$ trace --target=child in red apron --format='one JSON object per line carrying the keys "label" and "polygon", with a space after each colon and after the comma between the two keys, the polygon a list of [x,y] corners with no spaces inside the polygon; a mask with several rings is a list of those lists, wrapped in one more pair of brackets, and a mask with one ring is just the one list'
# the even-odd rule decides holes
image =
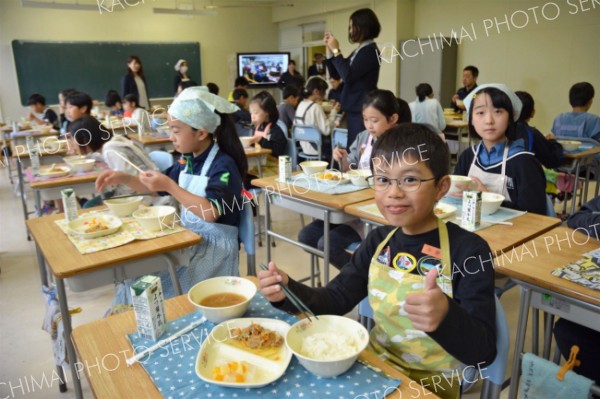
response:
{"label": "child in red apron", "polygon": [[522,105],[520,100],[513,91],[503,84],[488,84],[479,86],[466,97],[464,102],[469,114],[469,127],[471,134],[481,138],[481,143],[475,145],[461,154],[453,172],[457,175],[469,176],[476,182],[478,191],[488,191],[503,195],[505,199],[502,206],[547,215],[546,179],[541,165],[534,155],[525,148],[523,139],[509,141],[506,133],[515,129]]}
{"label": "child in red apron", "polygon": [[[209,92],[206,87],[190,87],[182,92],[168,109],[168,120],[171,140],[175,149],[183,155],[181,162],[176,162],[164,172],[151,171],[135,176],[109,170],[100,175],[95,183],[99,192],[109,185],[125,184],[137,192],[151,191],[170,194],[180,205],[180,221],[183,226],[197,233],[202,237],[202,241],[192,249],[189,265],[178,268],[177,272],[183,293],[188,291],[197,282],[213,277],[239,275],[238,255],[239,251],[238,232],[241,210],[242,177],[247,173],[247,160],[228,113],[236,112],[238,107]],[[170,275],[165,272],[161,276],[165,297],[173,296],[174,292]]]}
{"label": "child in red apron", "polygon": [[380,137],[373,149],[369,185],[375,192],[375,203],[390,225],[373,230],[338,274],[325,288],[310,288],[292,280],[271,261],[268,271],[259,272],[261,292],[275,307],[296,311],[276,283],[283,282],[316,314],[347,314],[367,295],[374,312],[376,326],[371,332],[369,350],[442,398],[454,399],[460,397],[461,369],[468,365],[478,365],[482,369],[495,358],[496,348],[493,257],[487,244],[484,240],[452,223],[439,221],[434,213],[435,203],[445,195],[451,185],[448,175],[449,151],[442,139],[428,128],[418,124],[403,124],[389,130]]}

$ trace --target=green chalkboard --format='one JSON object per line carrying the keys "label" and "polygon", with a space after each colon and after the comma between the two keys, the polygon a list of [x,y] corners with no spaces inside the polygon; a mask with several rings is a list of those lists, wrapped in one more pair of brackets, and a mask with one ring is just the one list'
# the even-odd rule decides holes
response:
{"label": "green chalkboard", "polygon": [[172,97],[174,93],[175,64],[181,57],[189,62],[190,77],[201,85],[200,44],[196,42],[166,43],[82,42],[43,42],[12,40],[12,46],[18,80],[21,103],[25,105],[30,94],[37,93],[44,95],[49,103],[55,103],[59,91],[66,88],[73,88],[87,93],[95,99],[103,101],[108,90],[115,89],[121,94],[120,83],[121,78],[126,72],[128,55],[139,55],[143,65],[150,98],[165,97]]}

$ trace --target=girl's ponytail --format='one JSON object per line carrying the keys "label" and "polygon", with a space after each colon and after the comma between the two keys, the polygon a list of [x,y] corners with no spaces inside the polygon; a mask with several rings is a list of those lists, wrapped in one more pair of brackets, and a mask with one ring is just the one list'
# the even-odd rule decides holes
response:
{"label": "girl's ponytail", "polygon": [[240,140],[238,136],[233,122],[229,114],[225,114],[215,111],[216,114],[220,116],[221,122],[213,134],[220,149],[222,151],[228,155],[234,160],[242,178],[245,179],[248,171],[248,165],[247,158]]}

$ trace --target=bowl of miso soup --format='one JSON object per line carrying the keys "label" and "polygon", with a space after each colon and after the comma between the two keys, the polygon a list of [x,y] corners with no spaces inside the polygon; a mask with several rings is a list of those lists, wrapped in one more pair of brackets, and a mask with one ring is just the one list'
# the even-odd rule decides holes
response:
{"label": "bowl of miso soup", "polygon": [[255,284],[246,278],[229,276],[208,279],[198,283],[191,288],[188,293],[188,299],[206,319],[216,324],[220,323],[227,320],[241,317],[247,310],[251,300],[257,292],[257,288]]}

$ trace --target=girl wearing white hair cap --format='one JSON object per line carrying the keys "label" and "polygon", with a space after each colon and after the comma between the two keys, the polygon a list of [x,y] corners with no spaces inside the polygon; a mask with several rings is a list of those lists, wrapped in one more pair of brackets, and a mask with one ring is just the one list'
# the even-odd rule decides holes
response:
{"label": "girl wearing white hair cap", "polygon": [[[187,292],[195,283],[211,277],[239,275],[238,256],[239,249],[238,230],[241,215],[243,179],[247,171],[247,161],[243,148],[228,114],[238,110],[236,106],[219,97],[209,93],[206,87],[192,87],[185,90],[175,99],[168,112],[168,123],[170,130],[170,138],[176,151],[183,154],[181,159],[163,172],[147,172],[136,177],[113,171],[106,171],[99,176],[96,182],[97,190],[103,190],[107,185],[124,184],[138,192],[152,191],[171,196],[180,203],[181,225],[199,234],[202,238],[202,242],[193,248],[188,267],[181,267],[177,270],[183,293]],[[161,276],[165,296],[174,296],[174,292],[169,274],[165,272]]]}
{"label": "girl wearing white hair cap", "polygon": [[192,79],[188,75],[189,67],[188,62],[184,59],[179,59],[177,63],[175,64],[174,68],[177,73],[174,79],[174,93],[177,94],[178,89],[179,85],[183,82],[189,81]]}
{"label": "girl wearing white hair cap", "polygon": [[506,132],[511,132],[515,127],[522,105],[515,93],[503,84],[480,85],[463,100],[468,112],[469,129],[472,136],[481,137],[481,143],[473,146],[462,153],[454,170],[454,174],[472,177],[478,191],[490,191],[504,196],[503,206],[541,214],[547,214],[547,198],[545,193],[546,179],[540,164],[531,152],[526,151],[523,140],[509,141]]}

